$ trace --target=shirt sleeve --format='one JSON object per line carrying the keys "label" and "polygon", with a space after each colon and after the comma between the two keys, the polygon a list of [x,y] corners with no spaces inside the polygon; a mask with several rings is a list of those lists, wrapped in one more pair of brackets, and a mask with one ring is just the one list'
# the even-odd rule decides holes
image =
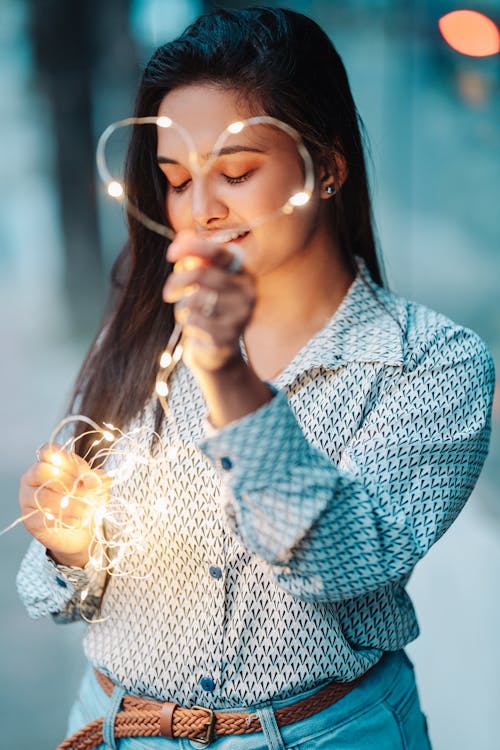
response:
{"label": "shirt sleeve", "polygon": [[105,580],[105,574],[94,570],[89,564],[83,568],[59,565],[49,556],[45,547],[35,539],[33,539],[21,564],[17,577],[17,587],[19,595],[28,612],[29,616],[35,619],[48,614],[52,615],[57,622],[70,622],[81,619],[90,620],[95,614],[99,607]]}
{"label": "shirt sleeve", "polygon": [[223,474],[226,490],[223,503],[227,523],[245,547],[272,566],[278,583],[296,598],[319,601],[340,601],[368,594],[392,582],[405,581],[416,563],[451,525],[473,490],[488,451],[495,367],[483,341],[470,330],[455,326],[436,331],[389,379],[385,392],[346,447],[338,465],[308,442],[283,391],[266,405],[208,437],[200,447]]}

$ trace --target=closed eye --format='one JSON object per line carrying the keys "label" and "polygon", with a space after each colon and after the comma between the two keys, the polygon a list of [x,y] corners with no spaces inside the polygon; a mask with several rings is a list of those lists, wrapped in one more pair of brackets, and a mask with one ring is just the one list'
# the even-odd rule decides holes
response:
{"label": "closed eye", "polygon": [[249,170],[241,175],[234,177],[233,177],[223,174],[224,179],[230,184],[238,184],[243,182],[247,180],[250,176],[252,172],[253,171]]}
{"label": "closed eye", "polygon": [[169,182],[169,187],[176,193],[181,193],[184,191],[191,180],[189,179],[178,185],[176,186]]}
{"label": "closed eye", "polygon": [[[252,170],[248,170],[248,171],[240,175],[236,176],[230,176],[222,173],[222,176],[226,182],[233,185],[242,183],[249,179],[252,173]],[[169,181],[169,186],[174,192],[179,194],[185,191],[191,181],[191,177],[182,183],[178,185],[174,185]]]}

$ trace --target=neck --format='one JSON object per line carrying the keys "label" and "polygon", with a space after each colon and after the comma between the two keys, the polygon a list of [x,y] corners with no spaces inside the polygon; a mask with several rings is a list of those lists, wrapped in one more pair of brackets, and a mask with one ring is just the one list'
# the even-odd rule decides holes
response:
{"label": "neck", "polygon": [[291,258],[287,263],[256,279],[256,292],[257,300],[250,326],[254,330],[262,328],[273,329],[281,334],[309,328],[316,330],[322,327],[335,312],[345,295],[353,279],[353,274],[346,266],[336,243],[330,239],[318,236],[302,251]]}

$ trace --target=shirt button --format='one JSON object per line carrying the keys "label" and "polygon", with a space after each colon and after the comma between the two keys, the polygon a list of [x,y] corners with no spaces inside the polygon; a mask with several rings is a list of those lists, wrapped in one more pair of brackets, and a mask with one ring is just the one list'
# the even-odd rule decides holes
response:
{"label": "shirt button", "polygon": [[62,578],[58,576],[57,575],[55,579],[57,584],[63,588],[67,588],[67,584],[65,580]]}
{"label": "shirt button", "polygon": [[220,458],[220,465],[223,470],[228,471],[232,468],[233,464],[230,458],[226,456],[224,456]]}
{"label": "shirt button", "polygon": [[207,692],[213,692],[215,689],[215,684],[211,677],[204,677],[200,680],[200,684],[203,689]]}
{"label": "shirt button", "polygon": [[209,572],[211,576],[215,579],[220,579],[222,576],[222,571],[220,567],[218,566],[211,565],[209,568]]}

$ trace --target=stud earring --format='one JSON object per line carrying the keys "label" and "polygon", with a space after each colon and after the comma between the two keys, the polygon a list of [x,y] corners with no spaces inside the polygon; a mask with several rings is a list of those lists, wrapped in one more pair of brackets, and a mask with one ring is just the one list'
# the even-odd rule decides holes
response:
{"label": "stud earring", "polygon": [[331,184],[326,186],[325,191],[326,192],[328,196],[330,196],[334,195],[335,189],[334,191],[334,186]]}

